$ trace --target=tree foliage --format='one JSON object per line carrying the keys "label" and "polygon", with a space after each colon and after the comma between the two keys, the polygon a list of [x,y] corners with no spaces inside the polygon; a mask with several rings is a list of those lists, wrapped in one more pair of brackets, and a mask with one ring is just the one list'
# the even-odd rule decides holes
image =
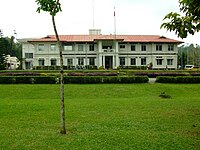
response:
{"label": "tree foliage", "polygon": [[60,2],[58,1],[60,0],[36,0],[37,5],[38,5],[37,11],[39,14],[41,10],[48,12],[49,12],[51,16],[55,16],[58,12],[62,11]]}
{"label": "tree foliage", "polygon": [[193,35],[196,33],[194,32],[199,32],[200,28],[200,4],[199,0],[179,0],[180,11],[185,15],[181,16],[179,13],[173,12],[172,12],[166,15],[163,20],[167,21],[169,22],[164,22],[161,26],[161,28],[165,28],[170,31],[175,31],[175,32],[178,36],[182,38],[186,38],[188,35],[189,34]]}
{"label": "tree foliage", "polygon": [[5,69],[5,65],[4,63],[6,54],[7,55],[11,55],[9,56],[17,57],[19,59],[23,58],[22,57],[22,46],[21,44],[14,41],[15,37],[14,39],[14,36],[9,37],[11,38],[7,37],[1,37],[0,40],[0,70],[4,70]]}
{"label": "tree foliage", "polygon": [[182,45],[182,46],[178,48],[178,65],[179,65],[183,66],[181,67],[184,68],[184,66],[188,64],[188,65],[192,65],[200,67],[200,45],[195,45],[192,44],[188,45]]}

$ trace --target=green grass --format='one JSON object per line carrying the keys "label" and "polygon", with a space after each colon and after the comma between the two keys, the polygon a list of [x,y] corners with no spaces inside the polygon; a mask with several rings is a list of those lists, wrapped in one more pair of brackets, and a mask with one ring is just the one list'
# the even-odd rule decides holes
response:
{"label": "green grass", "polygon": [[[59,85],[0,85],[0,149],[4,150],[11,149],[52,149],[61,150],[65,149],[70,150],[78,149],[83,150],[88,150],[92,149],[96,150],[143,149],[163,149],[168,150],[173,149],[190,150],[200,149],[200,84],[110,84],[103,85],[99,84],[95,85],[65,85],[66,126],[69,135],[59,135],[60,120],[59,115]],[[163,99],[159,97],[161,92],[165,92],[171,96],[171,99]]]}

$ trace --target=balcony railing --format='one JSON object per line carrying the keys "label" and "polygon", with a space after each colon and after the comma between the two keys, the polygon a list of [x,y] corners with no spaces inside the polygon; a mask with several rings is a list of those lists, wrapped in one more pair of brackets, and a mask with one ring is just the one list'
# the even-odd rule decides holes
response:
{"label": "balcony railing", "polygon": [[114,49],[103,49],[104,52],[114,52]]}

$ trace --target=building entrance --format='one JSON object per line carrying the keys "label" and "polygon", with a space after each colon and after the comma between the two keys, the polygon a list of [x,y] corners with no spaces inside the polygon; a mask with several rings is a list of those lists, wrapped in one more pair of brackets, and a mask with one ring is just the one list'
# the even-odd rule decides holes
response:
{"label": "building entrance", "polygon": [[105,68],[108,69],[113,69],[113,56],[105,56]]}

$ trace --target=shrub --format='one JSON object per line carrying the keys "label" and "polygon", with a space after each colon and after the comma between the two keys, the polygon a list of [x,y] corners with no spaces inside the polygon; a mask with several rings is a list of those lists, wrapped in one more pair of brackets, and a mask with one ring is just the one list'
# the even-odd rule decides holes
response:
{"label": "shrub", "polygon": [[66,70],[75,70],[75,66],[63,66],[63,69]]}
{"label": "shrub", "polygon": [[93,65],[87,65],[84,67],[88,70],[97,70],[98,69],[97,66]]}
{"label": "shrub", "polygon": [[170,98],[172,97],[168,94],[165,93],[167,92],[161,92],[161,95],[160,93],[159,97],[164,98]]}
{"label": "shrub", "polygon": [[33,72],[2,72],[4,73],[0,73],[1,76],[39,76],[40,74],[41,73]]}
{"label": "shrub", "polygon": [[146,70],[147,68],[147,66],[119,66],[119,69],[123,69],[132,70]]}
{"label": "shrub", "polygon": [[101,78],[100,77],[86,76],[72,76],[68,77],[69,76],[65,77],[64,78],[64,83],[71,83],[82,84],[86,84],[89,83],[87,84],[101,83]]}
{"label": "shrub", "polygon": [[200,76],[200,72],[199,71],[197,72],[190,72],[190,75],[193,76]]}
{"label": "shrub", "polygon": [[15,77],[7,76],[1,76],[0,79],[0,84],[11,84],[15,83],[16,80]]}
{"label": "shrub", "polygon": [[156,82],[163,83],[200,83],[200,76],[185,76],[171,77],[167,77],[165,76],[161,77],[161,76],[156,78]]}
{"label": "shrub", "polygon": [[32,77],[24,76],[26,77],[22,76],[18,76],[14,79],[16,79],[16,82],[14,83],[19,84],[30,84],[34,83],[34,78]]}
{"label": "shrub", "polygon": [[106,69],[103,67],[105,66],[101,66],[97,69],[102,70]]}
{"label": "shrub", "polygon": [[35,66],[34,65],[33,70],[60,70],[60,66]]}
{"label": "shrub", "polygon": [[156,82],[161,83],[176,83],[176,78],[175,77],[163,76],[160,76],[156,77]]}
{"label": "shrub", "polygon": [[0,84],[55,84],[56,82],[55,77],[50,77],[32,76],[33,77],[29,76],[16,76],[18,77],[10,76],[4,76],[6,77],[2,76],[4,77],[0,77]]}
{"label": "shrub", "polygon": [[115,72],[93,72],[89,73],[85,72],[71,72],[67,74],[69,75],[67,76],[117,76],[117,73]]}
{"label": "shrub", "polygon": [[[40,76],[32,78],[34,79],[34,83],[37,84],[55,84],[57,82],[55,77],[50,77],[46,76],[45,78],[45,76],[41,77],[43,76]],[[58,82],[59,82],[59,81],[58,80]]]}
{"label": "shrub", "polygon": [[147,83],[148,81],[148,77],[133,77],[135,76],[131,77],[125,77],[109,76],[101,76],[103,77],[99,76],[67,76],[65,77],[64,78],[64,82],[67,83],[85,84],[98,83]]}
{"label": "shrub", "polygon": [[145,71],[147,72],[138,72],[134,73],[134,75],[141,76],[148,76],[150,78],[156,78],[158,76],[186,76],[190,75],[186,72],[149,72]]}
{"label": "shrub", "polygon": [[[105,83],[147,83],[148,81],[148,77],[138,77],[134,76],[130,77],[126,77],[108,76],[68,76],[64,77],[64,82],[67,83],[86,84]],[[59,78],[46,76],[16,76],[18,77],[11,76],[9,76],[4,77],[0,77],[0,84],[52,84],[59,83]]]}

